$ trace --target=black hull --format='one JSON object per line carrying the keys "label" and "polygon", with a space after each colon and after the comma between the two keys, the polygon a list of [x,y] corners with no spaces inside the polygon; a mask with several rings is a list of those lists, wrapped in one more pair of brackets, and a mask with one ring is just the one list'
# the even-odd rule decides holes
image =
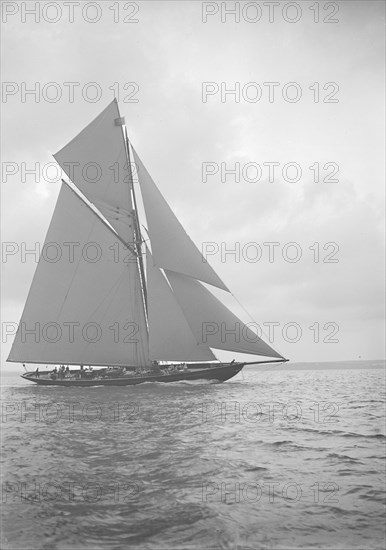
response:
{"label": "black hull", "polygon": [[24,379],[35,383],[39,385],[52,386],[76,386],[80,387],[101,386],[128,386],[141,384],[147,382],[154,382],[169,383],[182,381],[203,380],[210,380],[223,382],[233,377],[241,371],[246,363],[237,363],[233,364],[226,364],[212,368],[206,368],[198,370],[186,372],[180,372],[169,374],[160,374],[141,376],[126,376],[118,378],[70,379],[72,378],[51,380],[53,379],[42,377],[36,377],[34,373],[28,373],[21,375]]}

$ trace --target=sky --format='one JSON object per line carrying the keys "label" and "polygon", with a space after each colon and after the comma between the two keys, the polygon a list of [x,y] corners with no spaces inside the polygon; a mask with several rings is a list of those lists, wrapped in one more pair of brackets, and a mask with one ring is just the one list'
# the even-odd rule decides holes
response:
{"label": "sky", "polygon": [[[384,3],[379,1],[318,2],[285,2],[270,7],[262,2],[203,2],[185,1],[90,2],[73,4],[73,15],[63,2],[2,2],[2,229],[3,251],[17,251],[2,256],[2,324],[19,321],[37,263],[31,254],[24,259],[21,250],[43,242],[61,185],[52,172],[53,154],[63,147],[116,96],[133,144],[147,168],[189,235],[201,250],[212,251],[209,261],[251,317],[268,333],[275,322],[272,346],[292,361],[328,361],[384,358]],[[8,354],[13,339],[3,334],[2,366]],[[25,172],[38,164],[38,176]],[[224,172],[239,167],[240,177]],[[36,13],[27,13],[35,5]]]}

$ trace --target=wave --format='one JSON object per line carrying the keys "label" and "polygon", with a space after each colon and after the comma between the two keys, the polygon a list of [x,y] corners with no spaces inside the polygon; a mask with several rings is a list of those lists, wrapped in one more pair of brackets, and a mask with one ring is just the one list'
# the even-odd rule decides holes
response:
{"label": "wave", "polygon": [[292,426],[287,428],[289,430],[298,431],[302,431],[314,434],[330,436],[339,436],[347,438],[366,438],[382,440],[386,440],[386,435],[380,433],[374,434],[365,434],[354,432],[348,432],[341,430],[335,430],[337,429],[331,430],[306,428],[301,426],[293,427]]}
{"label": "wave", "polygon": [[347,455],[336,453],[330,453],[326,456],[330,458],[335,458],[342,461],[354,464],[363,464],[363,462],[358,459]]}

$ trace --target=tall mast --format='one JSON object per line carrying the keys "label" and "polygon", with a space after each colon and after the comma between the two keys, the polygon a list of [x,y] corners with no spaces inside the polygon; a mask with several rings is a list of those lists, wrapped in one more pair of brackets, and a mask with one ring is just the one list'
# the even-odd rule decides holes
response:
{"label": "tall mast", "polygon": [[130,156],[130,149],[126,126],[123,127],[126,149],[127,160],[128,164],[128,168],[131,178],[131,190],[133,198],[134,211],[133,214],[135,230],[135,246],[139,263],[139,268],[142,291],[144,305],[146,317],[146,319],[148,315],[147,298],[147,292],[143,259],[142,248],[142,236],[141,234],[138,216],[138,211],[135,193],[133,177],[133,172],[131,167]]}

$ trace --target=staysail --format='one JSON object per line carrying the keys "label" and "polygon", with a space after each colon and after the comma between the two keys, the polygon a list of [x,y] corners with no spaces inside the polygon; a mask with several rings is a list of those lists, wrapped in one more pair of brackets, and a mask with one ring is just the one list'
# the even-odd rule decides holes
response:
{"label": "staysail", "polygon": [[106,365],[149,365],[147,328],[145,321],[136,261],[113,232],[83,200],[64,183],[62,186],[19,326],[8,361],[65,364]]}
{"label": "staysail", "polygon": [[227,291],[228,289],[208,263],[204,259],[199,250],[187,234],[160,192],[133,147],[132,148],[148,225],[148,230],[152,247],[152,252],[155,265],[161,268],[175,271],[202,281]]}
{"label": "staysail", "polygon": [[151,253],[147,248],[146,253],[147,281],[148,309],[149,337],[149,348],[150,358],[155,360],[178,361],[202,361],[217,360],[207,345],[202,345],[196,339],[190,328],[182,310],[168,283],[160,269],[154,265]]}
{"label": "staysail", "polygon": [[197,341],[212,348],[271,357],[281,358],[283,357],[267,344],[254,332],[224,305],[208,290],[199,282],[174,272],[166,270],[165,272],[180,306]]}

